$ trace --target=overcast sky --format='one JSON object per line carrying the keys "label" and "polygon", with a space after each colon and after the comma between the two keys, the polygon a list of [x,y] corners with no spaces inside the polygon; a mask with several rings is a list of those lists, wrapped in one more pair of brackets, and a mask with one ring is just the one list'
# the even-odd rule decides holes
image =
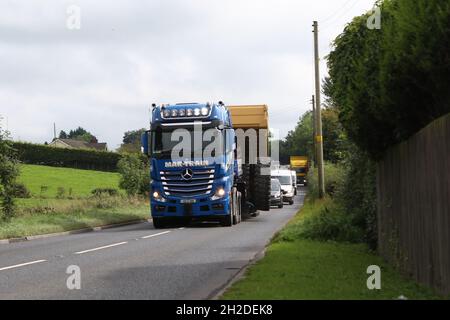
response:
{"label": "overcast sky", "polygon": [[[58,130],[69,130],[81,126],[89,130],[113,149],[119,146],[125,131],[148,126],[148,110],[151,103],[201,102],[222,100],[227,104],[268,104],[270,108],[270,124],[284,135],[294,128],[299,116],[310,107],[309,102],[313,93],[313,73],[312,20],[318,20],[320,24],[320,48],[322,58],[329,52],[331,42],[354,16],[364,13],[372,8],[374,0],[171,0],[126,1],[80,0],[69,1],[53,0],[2,0],[0,4],[0,115],[6,118],[14,139],[41,143],[52,140],[54,121]],[[73,4],[81,9],[81,29],[67,29],[68,18],[73,17],[66,11]],[[326,64],[322,61],[322,77],[326,74]]]}

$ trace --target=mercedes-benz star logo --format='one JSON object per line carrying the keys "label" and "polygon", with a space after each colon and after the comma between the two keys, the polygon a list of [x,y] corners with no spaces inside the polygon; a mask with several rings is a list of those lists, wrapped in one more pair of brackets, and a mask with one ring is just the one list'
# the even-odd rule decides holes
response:
{"label": "mercedes-benz star logo", "polygon": [[187,181],[192,179],[193,177],[193,171],[191,169],[187,168],[182,171],[181,176],[183,179]]}

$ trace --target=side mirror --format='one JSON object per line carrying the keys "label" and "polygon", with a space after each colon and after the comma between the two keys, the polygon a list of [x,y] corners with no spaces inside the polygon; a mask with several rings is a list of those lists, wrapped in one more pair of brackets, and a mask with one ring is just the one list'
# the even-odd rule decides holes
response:
{"label": "side mirror", "polygon": [[143,154],[148,155],[149,155],[149,139],[150,131],[145,131],[141,136],[141,150]]}
{"label": "side mirror", "polygon": [[286,190],[282,190],[282,194],[285,195],[288,193]]}

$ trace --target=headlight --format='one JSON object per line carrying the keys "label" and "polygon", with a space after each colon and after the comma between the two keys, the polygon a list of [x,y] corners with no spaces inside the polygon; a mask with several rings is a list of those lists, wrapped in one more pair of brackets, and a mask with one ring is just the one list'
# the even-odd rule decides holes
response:
{"label": "headlight", "polygon": [[186,111],[183,109],[179,110],[179,113],[178,113],[180,117],[184,117],[186,115]]}
{"label": "headlight", "polygon": [[177,117],[178,116],[178,112],[175,108],[173,111],[172,109],[171,116],[173,117]]}
{"label": "headlight", "polygon": [[165,109],[162,113],[164,118],[169,118],[171,114],[170,110]]}
{"label": "headlight", "polygon": [[200,116],[201,110],[199,108],[195,108],[194,111],[194,116]]}
{"label": "headlight", "polygon": [[163,197],[162,196],[158,191],[154,191],[152,194],[153,199],[157,201],[164,202],[166,202],[165,198]]}
{"label": "headlight", "polygon": [[207,107],[203,107],[201,110],[202,117],[203,116],[207,116],[209,112],[209,108]]}
{"label": "headlight", "polygon": [[186,112],[186,116],[191,117],[192,117],[194,113],[193,110],[194,109],[187,109]]}
{"label": "headlight", "polygon": [[226,192],[224,188],[220,187],[216,190],[216,191],[215,195],[212,198],[212,200],[218,200],[223,198],[226,194]]}

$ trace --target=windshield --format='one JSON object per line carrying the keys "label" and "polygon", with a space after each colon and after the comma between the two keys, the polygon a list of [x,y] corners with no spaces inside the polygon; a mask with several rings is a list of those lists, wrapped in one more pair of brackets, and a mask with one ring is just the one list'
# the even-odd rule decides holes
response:
{"label": "windshield", "polygon": [[222,132],[215,128],[210,128],[202,131],[198,134],[195,134],[193,129],[180,129],[172,131],[167,131],[157,130],[152,132],[151,145],[152,155],[157,158],[164,159],[171,159],[173,151],[176,157],[186,158],[193,160],[193,159],[205,157],[206,158],[219,156],[223,149],[223,145],[221,140]]}
{"label": "windshield", "polygon": [[280,189],[280,183],[276,180],[272,180],[271,183],[271,191],[279,191]]}
{"label": "windshield", "polygon": [[281,185],[291,185],[292,183],[291,176],[278,176],[274,177],[274,178],[278,179]]}

